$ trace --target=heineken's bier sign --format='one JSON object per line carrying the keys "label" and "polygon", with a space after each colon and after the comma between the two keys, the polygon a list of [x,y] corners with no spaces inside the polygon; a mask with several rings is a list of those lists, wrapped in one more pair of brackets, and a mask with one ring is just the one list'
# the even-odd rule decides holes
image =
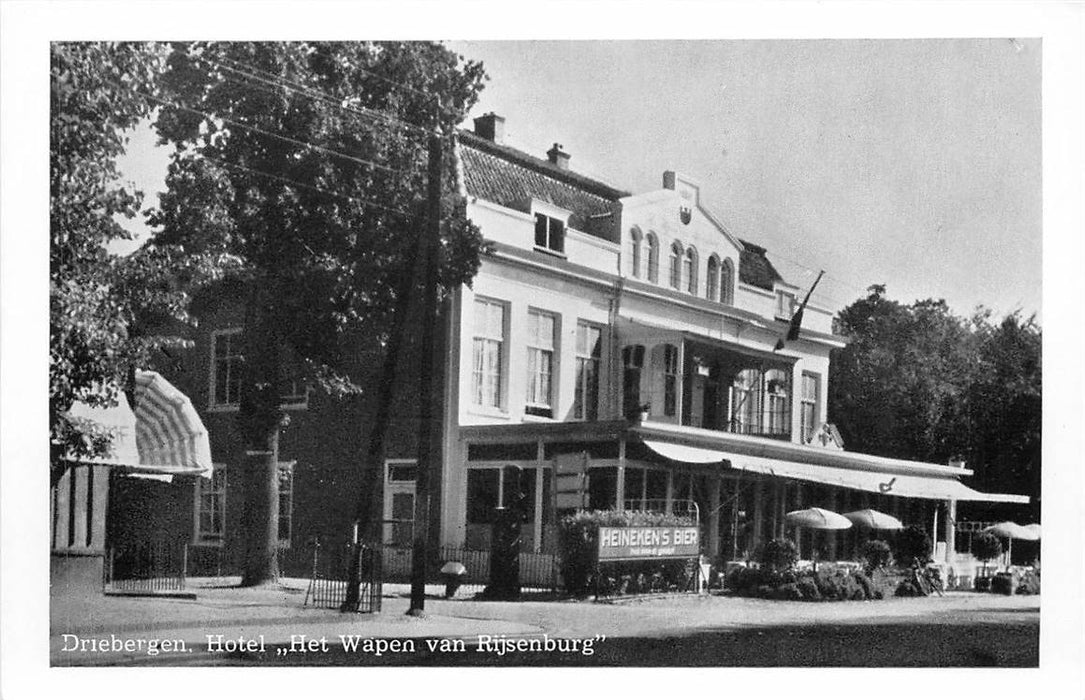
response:
{"label": "heineken's bier sign", "polygon": [[695,527],[600,527],[598,538],[598,561],[608,561],[630,559],[675,558],[691,558],[699,555],[699,529]]}

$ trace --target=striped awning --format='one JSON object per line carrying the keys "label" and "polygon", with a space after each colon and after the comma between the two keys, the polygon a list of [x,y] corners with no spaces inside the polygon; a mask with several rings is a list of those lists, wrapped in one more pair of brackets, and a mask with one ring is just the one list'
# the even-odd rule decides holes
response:
{"label": "striped awning", "polygon": [[100,458],[81,461],[119,467],[134,474],[161,477],[180,475],[198,475],[211,477],[212,463],[208,432],[188,397],[156,372],[136,370],[133,410],[123,392],[118,393],[116,406],[109,408],[95,408],[77,401],[68,414],[80,420],[96,422],[113,433],[111,450]]}

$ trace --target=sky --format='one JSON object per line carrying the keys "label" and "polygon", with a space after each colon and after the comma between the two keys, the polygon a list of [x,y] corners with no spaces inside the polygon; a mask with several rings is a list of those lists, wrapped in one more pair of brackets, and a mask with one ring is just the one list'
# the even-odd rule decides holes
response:
{"label": "sky", "polygon": [[[492,111],[506,118],[506,144],[541,157],[557,141],[572,155],[571,169],[636,193],[660,188],[664,170],[676,170],[700,182],[703,202],[738,237],[763,245],[785,279],[805,291],[822,269],[827,273],[813,294],[813,302],[836,311],[864,295],[870,284],[886,284],[889,297],[905,302],[943,297],[954,312],[966,316],[981,304],[1000,316],[1018,309],[1041,318],[1041,41],[1025,39],[904,40],[450,41],[451,50],[483,63],[490,78],[471,117]],[[123,172],[151,195],[161,189],[167,151],[155,148],[149,129],[134,132]]]}

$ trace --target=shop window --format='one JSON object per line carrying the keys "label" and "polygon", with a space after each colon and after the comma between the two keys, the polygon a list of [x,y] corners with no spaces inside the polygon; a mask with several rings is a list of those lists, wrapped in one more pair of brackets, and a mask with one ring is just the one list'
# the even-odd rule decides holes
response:
{"label": "shop window", "polygon": [[538,416],[553,417],[553,378],[556,372],[555,365],[555,341],[556,319],[553,315],[531,309],[528,314],[527,355],[528,374],[525,413]]}
{"label": "shop window", "polygon": [[564,243],[565,221],[539,213],[535,215],[535,247],[557,253],[564,253]]}
{"label": "shop window", "polygon": [[600,368],[602,353],[602,328],[582,322],[578,322],[577,329],[576,356],[576,381],[573,414],[575,419],[593,421],[598,419],[599,387]]}
{"label": "shop window", "polygon": [[500,471],[496,469],[469,469],[467,475],[468,479],[467,488],[467,524],[489,524],[493,522],[495,510],[499,502],[500,488]]}
{"label": "shop window", "polygon": [[474,405],[489,408],[501,409],[503,405],[504,379],[504,352],[506,333],[506,307],[503,303],[479,298],[475,302],[474,330],[472,354],[472,401]]}

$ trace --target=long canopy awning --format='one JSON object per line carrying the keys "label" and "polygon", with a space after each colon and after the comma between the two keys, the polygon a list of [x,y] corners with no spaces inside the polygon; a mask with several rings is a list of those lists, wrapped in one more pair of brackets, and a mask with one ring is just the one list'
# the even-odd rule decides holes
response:
{"label": "long canopy awning", "polygon": [[[964,485],[955,476],[938,474],[922,475],[915,473],[914,463],[906,463],[911,467],[896,474],[889,469],[874,471],[857,464],[854,468],[762,457],[735,450],[715,449],[659,440],[643,439],[644,445],[654,452],[670,460],[696,464],[712,464],[727,463],[734,469],[784,478],[808,481],[892,496],[946,500],[1021,503],[1028,503],[1028,496],[981,493]],[[835,452],[833,456],[839,461],[843,453]]]}
{"label": "long canopy awning", "polygon": [[79,401],[70,409],[69,416],[77,420],[93,422],[112,433],[113,437],[109,452],[101,457],[80,461],[118,467],[132,473],[164,477],[183,475],[211,476],[212,464],[208,432],[190,400],[157,372],[136,371],[134,393],[135,409],[131,407],[124,392],[118,392],[116,406],[107,408],[93,407]]}

